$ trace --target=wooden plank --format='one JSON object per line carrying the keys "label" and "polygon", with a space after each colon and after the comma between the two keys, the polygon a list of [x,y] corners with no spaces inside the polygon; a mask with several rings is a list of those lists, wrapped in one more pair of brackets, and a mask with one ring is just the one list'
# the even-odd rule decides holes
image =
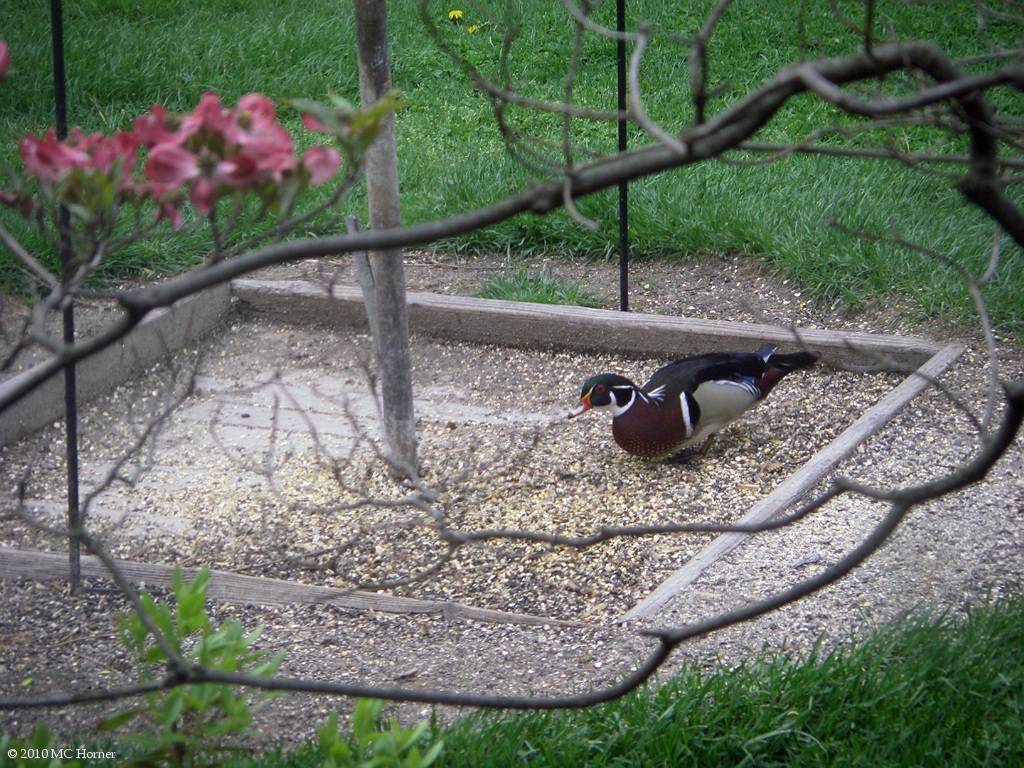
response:
{"label": "wooden plank", "polygon": [[[221,286],[187,298],[167,308],[156,311],[120,341],[80,362],[76,367],[77,401],[83,403],[119,385],[140,371],[206,333],[221,323],[231,307],[230,288]],[[0,413],[0,446],[8,445],[64,417],[63,375],[55,375],[31,391],[14,406]],[[15,388],[24,377],[31,376],[30,370],[0,383],[0,395]]]}
{"label": "wooden plank", "polygon": [[[638,314],[586,308],[525,303],[411,292],[407,294],[410,330],[421,335],[449,340],[538,349],[554,349],[598,353],[613,351],[637,356],[678,357],[724,349],[752,351],[764,343],[774,342],[784,350],[802,345],[822,352],[826,363],[836,366],[874,364],[883,357],[896,367],[916,368],[941,350],[942,344],[918,338],[876,334],[836,332],[814,329],[799,329],[799,342],[792,329],[777,326]],[[367,328],[361,292],[355,287],[335,286],[330,293],[324,285],[301,281],[235,280],[232,284],[233,296],[252,308],[292,322],[342,322],[354,330]]]}
{"label": "wooden plank", "polygon": [[[895,388],[838,437],[813,457],[738,521],[742,525],[757,525],[768,521],[802,497],[855,448],[879,430],[911,400],[927,388],[930,382],[943,374],[964,352],[964,346],[951,343],[935,355],[916,372]],[[706,568],[748,540],[752,534],[727,533],[721,535],[662,583],[646,598],[616,620],[622,623],[650,617],[681,591],[696,581]]]}
{"label": "wooden plank", "polygon": [[[338,605],[347,608],[388,613],[442,615],[448,620],[468,619],[484,622],[542,626],[596,627],[590,624],[473,607],[451,602],[433,601],[358,590],[344,590],[276,579],[250,576],[212,569],[207,595],[212,600],[237,604],[282,605],[301,603]],[[0,579],[64,580],[68,578],[68,560],[65,554],[0,547]],[[172,583],[174,565],[116,561],[117,568],[133,583],[153,587],[169,588]],[[109,578],[109,572],[97,557],[89,556],[81,558],[81,573],[84,578]],[[198,572],[197,568],[181,568],[185,577],[190,580]]]}

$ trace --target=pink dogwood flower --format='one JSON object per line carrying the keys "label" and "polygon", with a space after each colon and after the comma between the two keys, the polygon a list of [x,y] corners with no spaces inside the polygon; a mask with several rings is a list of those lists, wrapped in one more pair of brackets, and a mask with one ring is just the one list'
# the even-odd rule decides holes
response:
{"label": "pink dogwood flower", "polygon": [[302,119],[302,123],[305,128],[310,131],[326,133],[333,133],[334,131],[319,119],[310,113],[303,113]]}
{"label": "pink dogwood flower", "polygon": [[280,185],[301,166],[311,184],[321,184],[335,174],[340,166],[340,157],[334,149],[315,148],[305,153],[300,161],[296,156],[291,136],[277,121],[273,102],[262,94],[248,93],[240,99],[236,109],[226,109],[216,94],[206,93],[195,111],[175,125],[166,111],[156,105],[134,125],[144,144],[151,147],[145,173],[157,200],[171,190],[187,187],[190,199],[200,212],[209,212],[218,196],[230,190],[267,189],[267,185]]}
{"label": "pink dogwood flower", "polygon": [[236,145],[239,130],[234,110],[224,108],[218,95],[212,92],[207,92],[202,97],[199,104],[194,111],[183,119],[179,130],[185,140],[198,135],[202,138],[209,138],[220,137],[227,146]]}
{"label": "pink dogwood flower", "polygon": [[308,149],[302,156],[301,165],[309,174],[309,180],[311,184],[318,185],[327,181],[337,173],[340,167],[341,160],[338,151],[332,148],[318,146]]}
{"label": "pink dogwood flower", "polygon": [[252,138],[242,145],[240,150],[235,157],[243,166],[251,163],[253,167],[261,173],[268,175],[274,182],[279,183],[283,180],[284,176],[294,170],[298,164],[290,137],[282,128],[283,137],[268,134],[262,137]]}
{"label": "pink dogwood flower", "polygon": [[243,96],[238,103],[238,122],[248,130],[261,131],[276,126],[276,114],[272,100],[261,94],[251,93]]}
{"label": "pink dogwood flower", "polygon": [[154,104],[146,114],[136,119],[133,124],[134,133],[138,136],[143,146],[150,149],[160,144],[178,144],[185,138],[180,132],[181,121],[178,117],[169,113],[162,105]]}
{"label": "pink dogwood flower", "polygon": [[158,208],[154,215],[154,220],[159,221],[164,220],[169,222],[173,228],[180,228],[183,222],[183,218],[180,208],[180,202],[177,196],[171,195],[163,198],[158,201]]}
{"label": "pink dogwood flower", "polygon": [[117,130],[112,137],[102,137],[97,133],[79,145],[91,152],[89,167],[103,174],[108,175],[112,172],[116,163],[121,162],[121,176],[120,185],[122,189],[133,188],[133,176],[140,140],[135,134]]}
{"label": "pink dogwood flower", "polygon": [[157,186],[169,188],[177,188],[199,176],[199,163],[194,153],[173,143],[163,143],[152,148],[145,166],[145,174],[148,180]]}
{"label": "pink dogwood flower", "polygon": [[193,181],[189,186],[189,199],[196,210],[202,213],[209,213],[213,208],[216,198],[218,190],[218,185],[217,181],[211,178],[201,176]]}
{"label": "pink dogwood flower", "polygon": [[57,140],[54,131],[50,130],[42,139],[31,133],[19,142],[20,153],[27,172],[45,182],[56,183],[64,173],[75,167],[80,167],[88,162],[88,155],[84,152]]}
{"label": "pink dogwood flower", "polygon": [[275,182],[280,183],[285,175],[297,167],[292,139],[286,130],[277,123],[273,102],[262,94],[247,94],[239,100],[236,116],[239,127],[237,141],[241,149],[239,154],[242,158],[238,163],[241,168],[252,167],[270,175]]}
{"label": "pink dogwood flower", "polygon": [[[267,203],[276,206],[279,198],[290,202],[307,185],[325,183],[338,172],[342,161],[338,150],[328,147],[313,147],[297,157],[291,135],[277,122],[273,100],[259,94],[245,94],[234,109],[225,107],[217,93],[205,93],[193,113],[176,116],[157,103],[133,123],[131,133],[119,131],[108,137],[101,134],[83,135],[77,128],[66,141],[57,141],[52,131],[42,139],[30,134],[19,144],[27,173],[45,184],[55,184],[71,172],[87,174],[73,176],[61,193],[77,202],[108,199],[105,194],[89,196],[89,190],[96,191],[87,172],[95,172],[115,182],[118,191],[136,200],[149,199],[157,204],[156,217],[179,227],[182,220],[180,205],[186,194],[198,213],[209,214],[220,197],[253,191]],[[139,174],[137,159],[140,146],[149,151]]]}
{"label": "pink dogwood flower", "polygon": [[191,202],[200,213],[208,213],[213,208],[218,188],[218,181],[208,172],[204,173],[203,166],[210,163],[203,163],[198,156],[187,149],[173,144],[162,144],[153,148],[145,165],[145,175],[150,183],[149,188],[152,197],[160,201],[187,186]]}
{"label": "pink dogwood flower", "polygon": [[48,131],[42,140],[31,133],[19,143],[20,152],[27,172],[44,182],[54,184],[73,169],[90,169],[109,176],[117,161],[122,162],[122,177],[119,184],[123,187],[130,186],[139,143],[137,136],[120,131],[109,137],[98,134],[84,135],[76,127],[68,139],[58,142],[53,131]]}
{"label": "pink dogwood flower", "polygon": [[242,189],[256,185],[265,177],[265,173],[261,166],[261,159],[257,153],[242,152],[225,159],[217,163],[213,175],[215,179],[234,189]]}

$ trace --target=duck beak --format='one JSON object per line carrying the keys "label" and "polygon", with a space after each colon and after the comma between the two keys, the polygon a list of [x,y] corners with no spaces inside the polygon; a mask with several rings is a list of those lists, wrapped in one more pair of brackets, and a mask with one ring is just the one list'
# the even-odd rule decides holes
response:
{"label": "duck beak", "polygon": [[567,420],[573,418],[589,410],[592,406],[590,402],[590,394],[588,391],[581,399],[579,408],[566,415]]}

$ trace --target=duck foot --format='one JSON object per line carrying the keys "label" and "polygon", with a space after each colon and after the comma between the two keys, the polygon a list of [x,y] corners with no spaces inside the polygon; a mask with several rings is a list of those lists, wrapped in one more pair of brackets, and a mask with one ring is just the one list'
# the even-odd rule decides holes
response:
{"label": "duck foot", "polygon": [[684,465],[697,463],[697,460],[704,457],[703,452],[693,447],[689,447],[681,450],[662,459],[662,463],[668,465]]}
{"label": "duck foot", "polygon": [[708,436],[702,445],[698,448],[693,446],[689,446],[663,459],[663,462],[667,464],[677,464],[692,463],[695,458],[706,456],[714,439],[715,434]]}

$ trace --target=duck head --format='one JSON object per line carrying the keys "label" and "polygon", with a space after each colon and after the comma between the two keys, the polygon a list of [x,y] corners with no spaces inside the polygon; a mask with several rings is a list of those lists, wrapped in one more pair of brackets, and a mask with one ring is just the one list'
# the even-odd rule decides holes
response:
{"label": "duck head", "polygon": [[583,384],[579,408],[568,414],[566,418],[573,418],[593,408],[610,410],[613,416],[618,416],[627,411],[637,397],[637,388],[630,380],[621,375],[610,373],[594,375]]}

